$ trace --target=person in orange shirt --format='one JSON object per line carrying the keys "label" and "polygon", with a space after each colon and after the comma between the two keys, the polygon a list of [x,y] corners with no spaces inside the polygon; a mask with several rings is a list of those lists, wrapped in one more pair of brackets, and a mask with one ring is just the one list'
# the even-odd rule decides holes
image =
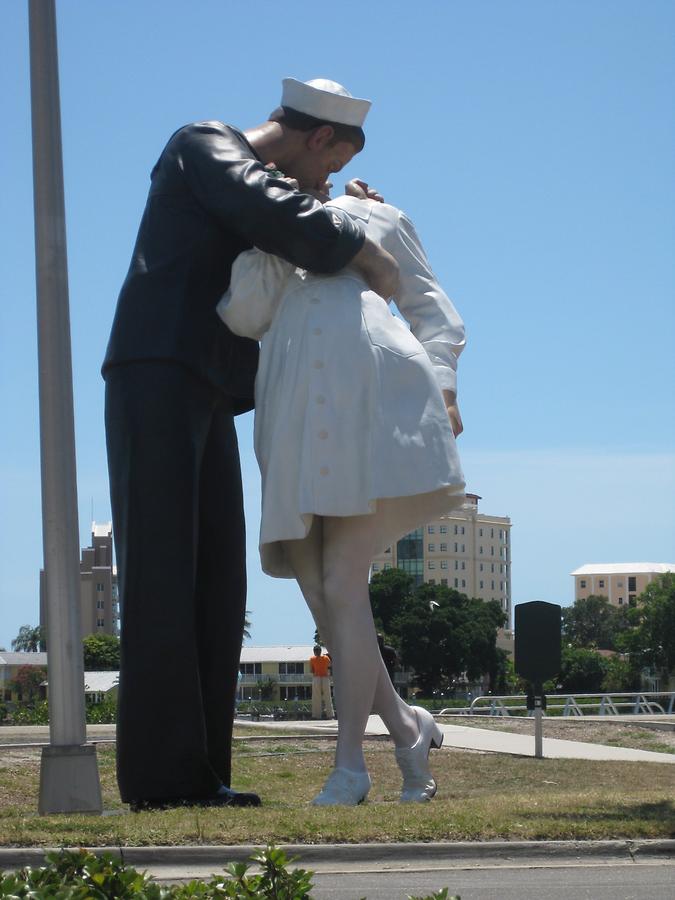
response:
{"label": "person in orange shirt", "polygon": [[322,654],[322,649],[320,645],[315,645],[313,649],[314,654],[309,661],[313,677],[312,688],[312,719],[322,719],[322,707],[325,711],[326,717],[331,719],[335,717],[331,695],[329,669],[331,663],[330,656]]}

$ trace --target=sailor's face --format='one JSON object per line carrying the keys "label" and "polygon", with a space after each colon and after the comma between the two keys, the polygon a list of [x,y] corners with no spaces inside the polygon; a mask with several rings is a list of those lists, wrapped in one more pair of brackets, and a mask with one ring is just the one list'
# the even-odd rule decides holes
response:
{"label": "sailor's face", "polygon": [[322,191],[330,174],[338,172],[351,161],[356,152],[355,146],[347,140],[315,150],[307,150],[297,162],[296,170],[293,174],[298,181],[301,190]]}

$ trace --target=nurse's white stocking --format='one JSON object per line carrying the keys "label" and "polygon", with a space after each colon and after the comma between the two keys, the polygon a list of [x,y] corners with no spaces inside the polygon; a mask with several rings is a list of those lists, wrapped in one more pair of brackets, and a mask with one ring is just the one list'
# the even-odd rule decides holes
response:
{"label": "nurse's white stocking", "polygon": [[[322,639],[334,660],[336,706],[342,723],[343,708],[339,694],[340,682],[337,670],[331,620],[325,595],[323,569],[324,539],[323,519],[315,515],[309,536],[301,541],[284,542],[285,553],[305,599],[311,611]],[[420,734],[416,717],[408,705],[395,691],[377,646],[375,653],[377,672],[372,711],[381,716],[397,748],[412,747]],[[368,595],[367,572],[364,580],[360,578],[355,590],[357,596],[365,583],[365,598],[367,602],[367,616],[370,625],[372,617]],[[360,660],[354,662],[354,677],[361,682],[367,675],[359,669]],[[365,520],[370,521],[368,516],[349,519],[358,526]],[[366,564],[370,567],[371,556]],[[338,519],[337,522],[345,522],[345,519]],[[338,601],[338,607],[345,605]]]}
{"label": "nurse's white stocking", "polygon": [[[373,707],[383,664],[377,643],[368,590],[368,573],[375,549],[373,517],[366,515],[350,517],[325,517],[323,521],[323,587],[338,708],[339,728],[335,765],[355,771],[365,771],[362,743],[368,717]],[[393,718],[401,725],[401,713],[397,706]],[[417,728],[412,726],[412,744],[416,738]],[[381,700],[389,693],[383,684]],[[406,711],[414,721],[414,715],[406,706]],[[396,695],[387,676],[391,694]]]}

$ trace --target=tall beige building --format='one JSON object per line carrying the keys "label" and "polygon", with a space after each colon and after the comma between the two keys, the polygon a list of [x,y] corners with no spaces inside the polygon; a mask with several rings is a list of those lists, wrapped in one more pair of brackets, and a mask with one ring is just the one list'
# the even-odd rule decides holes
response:
{"label": "tall beige building", "polygon": [[498,601],[508,617],[507,629],[511,622],[511,522],[509,517],[488,515],[478,512],[478,502],[481,498],[475,494],[468,494],[464,507],[429,523],[406,536],[373,560],[372,567],[373,573],[396,567],[409,573],[415,580],[416,585],[426,583],[446,585],[474,598]]}
{"label": "tall beige building", "polygon": [[[119,635],[119,600],[116,567],[113,566],[113,548],[112,523],[100,523],[92,522],[91,547],[82,548],[80,566],[80,606],[82,637],[93,634]],[[44,626],[46,621],[45,585],[44,570],[40,571],[40,623]]]}
{"label": "tall beige building", "polygon": [[668,572],[675,572],[675,564],[653,563],[607,563],[603,564],[587,564],[575,570],[571,574],[574,578],[574,602],[592,595],[608,597],[611,603],[616,606],[635,605],[638,597],[656,576]]}

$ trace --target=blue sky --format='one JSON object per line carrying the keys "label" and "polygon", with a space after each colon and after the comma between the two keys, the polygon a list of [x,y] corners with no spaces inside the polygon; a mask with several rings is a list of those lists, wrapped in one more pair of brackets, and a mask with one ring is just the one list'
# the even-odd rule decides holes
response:
{"label": "blue sky", "polygon": [[[100,366],[147,190],[149,172],[170,133],[186,122],[214,117],[244,128],[260,123],[278,102],[282,77],[330,77],[375,102],[367,123],[367,146],[346,172],[369,180],[414,219],[437,274],[467,323],[468,347],[460,362],[460,402],[466,430],[459,443],[470,490],[482,495],[482,511],[513,518],[513,602],[541,599],[567,604],[572,601],[571,569],[590,561],[675,561],[674,345],[675,247],[675,6],[668,0],[568,0],[564,3],[518,0],[342,3],[325,11],[316,3],[236,5],[219,0],[83,2],[58,0],[58,15],[81,538],[87,544],[92,505],[97,521],[109,519]],[[31,154],[26,3],[12,2],[0,7],[0,111],[4,125],[0,146],[2,270],[0,312],[0,644],[8,648],[20,625],[38,621],[38,573],[42,560]],[[254,643],[311,641],[312,624],[295,585],[261,576],[257,554],[259,487],[251,442],[252,416],[238,420],[248,517],[250,595]]]}

